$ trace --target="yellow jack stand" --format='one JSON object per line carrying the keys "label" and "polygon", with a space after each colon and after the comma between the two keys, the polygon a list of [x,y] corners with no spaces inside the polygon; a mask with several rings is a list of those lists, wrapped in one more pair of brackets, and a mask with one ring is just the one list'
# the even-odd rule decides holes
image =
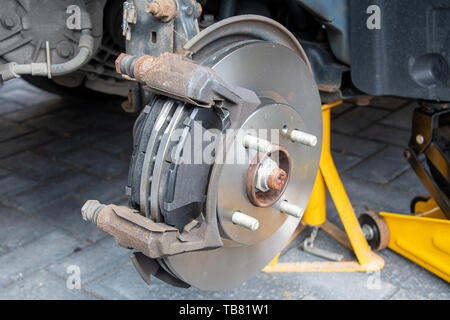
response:
{"label": "yellow jack stand", "polygon": [[[332,158],[330,137],[331,131],[331,108],[341,104],[342,101],[322,106],[323,116],[323,137],[322,154],[320,164],[320,168],[308,206],[303,218],[303,223],[307,225],[318,226],[333,238],[349,249],[354,251],[358,261],[327,262],[290,262],[282,263],[278,262],[279,254],[261,271],[270,273],[287,272],[356,272],[376,271],[381,270],[384,266],[384,260],[379,256],[370,250],[369,246],[365,238],[350,201],[347,195]],[[327,187],[344,226],[345,232],[326,220],[326,187]],[[301,225],[285,246],[287,246],[304,230],[305,226]]]}
{"label": "yellow jack stand", "polygon": [[392,250],[427,269],[450,283],[450,222],[443,213],[434,200],[432,198],[427,201],[423,201],[417,202],[414,209],[416,216],[397,214],[382,212],[380,214],[383,218],[388,226],[390,236],[388,246]]}

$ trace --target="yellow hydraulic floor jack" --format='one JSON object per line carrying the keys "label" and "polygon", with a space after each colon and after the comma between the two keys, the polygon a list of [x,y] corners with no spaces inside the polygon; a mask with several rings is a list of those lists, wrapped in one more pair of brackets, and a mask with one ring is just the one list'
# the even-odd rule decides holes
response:
{"label": "yellow hydraulic floor jack", "polygon": [[[286,247],[305,229],[306,225],[319,227],[325,232],[340,243],[355,253],[357,261],[283,262],[278,262],[279,253],[262,272],[333,272],[374,271],[381,270],[384,266],[384,260],[371,250],[377,251],[385,248],[386,246],[450,282],[450,222],[436,203],[432,198],[420,198],[414,202],[413,209],[415,216],[382,212],[378,214],[374,212],[368,212],[361,215],[358,220],[340,178],[331,155],[330,132],[330,120],[331,108],[340,105],[342,101],[336,103],[323,105],[323,127],[324,131],[322,153],[319,172],[309,204],[299,228],[287,243]],[[326,220],[326,187],[327,187],[344,226],[345,232],[330,222]]]}
{"label": "yellow hydraulic floor jack", "polygon": [[450,282],[450,222],[436,203],[433,198],[425,199],[415,202],[414,209],[415,216],[388,213],[384,212],[380,213],[388,227],[390,236],[388,247],[432,272],[448,282]]}

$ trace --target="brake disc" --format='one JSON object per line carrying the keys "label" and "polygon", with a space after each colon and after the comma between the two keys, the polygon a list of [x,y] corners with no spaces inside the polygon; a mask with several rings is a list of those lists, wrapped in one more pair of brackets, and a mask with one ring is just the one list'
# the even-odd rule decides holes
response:
{"label": "brake disc", "polygon": [[[214,290],[229,288],[240,284],[259,271],[276,256],[298,226],[300,219],[281,212],[281,205],[285,201],[300,208],[306,208],[317,175],[321,151],[322,129],[322,119],[319,94],[307,61],[297,52],[282,44],[252,39],[229,40],[220,42],[215,39],[212,48],[192,58],[218,72],[229,84],[253,90],[263,103],[255,109],[245,108],[239,111],[239,121],[229,122],[236,110],[217,110],[194,107],[169,98],[157,97],[145,111],[135,128],[135,149],[130,170],[129,188],[130,204],[148,217],[181,229],[194,219],[201,220],[207,211],[217,213],[220,234],[224,245],[218,249],[185,253],[162,258],[158,261],[168,272],[185,282],[201,289]],[[276,147],[268,154],[288,175],[288,180],[282,189],[276,191],[262,192],[254,189],[256,169],[262,162],[258,155],[245,148],[235,133],[229,133],[230,129],[238,129],[238,133],[251,130],[280,133],[273,140],[271,136],[267,138]],[[204,153],[208,144],[203,141],[197,148],[190,143],[196,122],[200,123],[203,130],[215,130],[234,141],[226,151],[223,163],[192,163],[184,164],[177,161],[188,151]],[[309,146],[293,142],[287,133],[293,130],[307,132],[317,137],[317,145]],[[236,212],[242,212],[249,218],[259,222],[259,228],[249,230],[235,223],[232,216]],[[250,162],[236,163],[235,154],[246,155]]]}

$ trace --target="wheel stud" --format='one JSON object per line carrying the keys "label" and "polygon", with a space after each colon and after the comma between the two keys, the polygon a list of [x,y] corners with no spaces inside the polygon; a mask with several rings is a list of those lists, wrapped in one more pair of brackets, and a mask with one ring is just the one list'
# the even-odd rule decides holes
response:
{"label": "wheel stud", "polygon": [[289,135],[290,139],[294,142],[302,143],[303,144],[311,147],[315,147],[317,144],[317,137],[314,135],[298,130],[292,130]]}
{"label": "wheel stud", "polygon": [[234,212],[232,218],[232,222],[237,225],[241,226],[247,229],[252,231],[256,231],[259,227],[259,222],[258,220],[239,211],[235,211],[237,212]]}
{"label": "wheel stud", "polygon": [[268,141],[251,135],[246,135],[243,140],[244,147],[258,151],[258,152],[269,153],[271,152],[273,147],[271,143],[271,142]]}
{"label": "wheel stud", "polygon": [[280,204],[280,211],[283,213],[287,214],[296,218],[302,218],[304,211],[303,209],[295,205],[290,203],[287,201],[282,201]]}

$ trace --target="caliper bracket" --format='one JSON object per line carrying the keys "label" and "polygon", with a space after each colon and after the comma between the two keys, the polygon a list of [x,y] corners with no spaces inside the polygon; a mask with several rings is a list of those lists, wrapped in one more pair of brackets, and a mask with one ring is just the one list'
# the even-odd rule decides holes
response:
{"label": "caliper bracket", "polygon": [[150,219],[143,216],[137,211],[128,207],[112,205],[103,205],[95,200],[88,200],[82,209],[82,215],[84,220],[89,221],[97,225],[99,229],[113,236],[118,244],[126,248],[130,248],[138,250],[148,257],[156,259],[192,251],[207,249],[214,249],[222,246],[223,244],[220,238],[215,235],[211,235],[211,228],[215,221],[205,221],[201,224],[199,220],[194,220],[187,224],[181,232],[178,229],[163,223],[157,223]]}
{"label": "caliper bracket", "polygon": [[121,54],[116,61],[116,71],[126,78],[133,79],[143,84],[146,89],[165,96],[186,102],[197,107],[210,108],[221,108],[228,104],[231,105],[242,105],[249,104],[259,106],[260,101],[256,94],[252,91],[244,88],[235,86],[227,82],[216,72],[212,69],[208,67],[200,65],[189,59],[179,54],[169,53],[165,53],[158,57],[148,56],[137,57],[125,54]]}

